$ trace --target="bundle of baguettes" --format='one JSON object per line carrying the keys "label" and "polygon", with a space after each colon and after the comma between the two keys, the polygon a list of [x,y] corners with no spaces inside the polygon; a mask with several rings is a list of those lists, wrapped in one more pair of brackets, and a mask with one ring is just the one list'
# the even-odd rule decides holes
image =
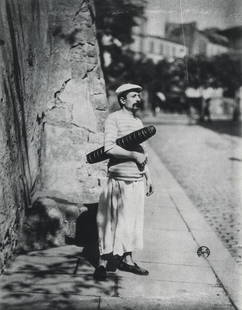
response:
{"label": "bundle of baguettes", "polygon": [[[152,125],[145,127],[131,133],[116,140],[116,144],[125,149],[129,149],[131,147],[142,143],[151,137],[156,133],[156,128]],[[87,162],[91,164],[99,162],[105,160],[109,158],[107,154],[104,151],[104,146],[91,152],[86,155],[87,161]]]}

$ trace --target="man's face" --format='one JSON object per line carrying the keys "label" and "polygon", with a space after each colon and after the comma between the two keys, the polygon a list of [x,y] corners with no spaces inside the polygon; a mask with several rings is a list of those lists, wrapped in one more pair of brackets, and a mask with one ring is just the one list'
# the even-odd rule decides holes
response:
{"label": "man's face", "polygon": [[140,107],[141,100],[140,93],[136,91],[132,91],[126,94],[126,98],[125,99],[124,97],[122,102],[127,110],[134,112],[136,112]]}

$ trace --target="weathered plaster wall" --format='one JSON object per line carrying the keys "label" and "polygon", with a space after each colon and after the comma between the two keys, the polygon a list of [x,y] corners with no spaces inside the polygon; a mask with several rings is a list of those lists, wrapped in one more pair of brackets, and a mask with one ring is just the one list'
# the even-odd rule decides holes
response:
{"label": "weathered plaster wall", "polygon": [[[107,104],[104,81],[100,69],[94,23],[95,16],[92,3],[87,0],[2,0],[0,4],[0,50],[0,98],[1,102],[0,113],[0,261],[1,270],[21,240],[21,246],[27,249],[38,248],[65,243],[65,237],[74,234],[75,220],[83,210],[83,203],[92,203],[97,201],[101,182],[105,169],[103,163],[92,166],[85,163],[85,153],[103,144],[103,120],[106,116]],[[24,230],[23,237],[19,238],[21,230]]]}

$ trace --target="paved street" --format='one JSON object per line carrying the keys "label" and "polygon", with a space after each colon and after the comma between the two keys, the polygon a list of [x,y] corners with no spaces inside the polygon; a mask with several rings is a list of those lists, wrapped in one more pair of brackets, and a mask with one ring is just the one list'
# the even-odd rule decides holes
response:
{"label": "paved street", "polygon": [[170,116],[161,115],[156,118],[146,118],[147,123],[154,123],[157,129],[157,134],[150,140],[150,144],[185,191],[194,204],[200,211],[235,259],[242,264],[241,208],[242,170],[242,138],[241,123],[233,123],[229,121],[218,121],[203,126],[195,125],[188,125],[186,116]]}

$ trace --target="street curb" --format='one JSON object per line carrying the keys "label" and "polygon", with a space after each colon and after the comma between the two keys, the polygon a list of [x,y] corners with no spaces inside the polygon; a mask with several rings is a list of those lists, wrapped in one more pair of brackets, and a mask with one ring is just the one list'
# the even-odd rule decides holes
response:
{"label": "street curb", "polygon": [[[201,310],[211,310],[211,305],[205,301],[201,305],[201,301],[200,303],[191,304],[187,302],[184,304],[178,304],[176,298],[171,300],[167,300],[163,298],[151,298],[139,297],[138,299],[134,297],[100,297],[100,310],[115,310],[113,309],[123,310],[132,309],[137,310],[147,310],[145,309],[159,310],[163,309],[168,310],[196,310],[194,309]],[[222,307],[216,309],[224,310],[228,309],[227,306]]]}
{"label": "street curb", "polygon": [[167,191],[170,198],[177,210],[191,235],[194,241],[197,243],[198,247],[206,245],[210,249],[211,253],[209,257],[205,258],[216,277],[224,289],[225,292],[233,305],[237,309],[242,309],[242,271],[229,252],[205,220],[202,215],[194,205],[185,192],[165,166],[150,145],[148,143],[147,146],[149,157],[149,164],[157,170],[159,166],[162,171],[162,177],[165,181]]}

